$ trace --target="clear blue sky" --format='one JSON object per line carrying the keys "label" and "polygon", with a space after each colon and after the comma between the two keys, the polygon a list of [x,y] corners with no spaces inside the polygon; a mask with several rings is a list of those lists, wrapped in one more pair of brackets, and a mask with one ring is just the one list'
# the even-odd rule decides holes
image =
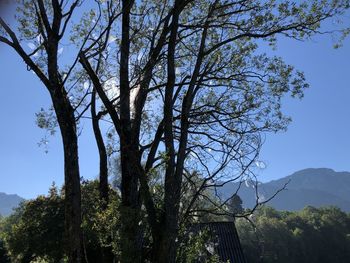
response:
{"label": "clear blue sky", "polygon": [[303,42],[298,42],[287,40],[281,41],[276,53],[284,58],[289,63],[304,71],[311,88],[305,91],[305,97],[301,100],[285,99],[284,110],[293,120],[286,133],[270,134],[266,136],[266,141],[261,154],[261,159],[267,164],[267,168],[261,172],[261,180],[266,181],[288,175],[300,169],[325,167],[340,171],[350,171],[350,42],[348,38],[345,42],[343,48],[336,50],[332,48],[334,42],[330,35],[316,37],[313,41]]}
{"label": "clear blue sky", "polygon": [[[261,154],[261,160],[267,164],[267,168],[261,172],[260,180],[266,181],[288,175],[300,169],[311,167],[328,167],[339,171],[350,170],[350,40],[346,41],[343,48],[335,51],[332,47],[333,43],[330,35],[316,38],[312,41],[302,42],[283,40],[279,42],[278,49],[275,53],[283,57],[285,61],[304,71],[311,88],[305,92],[305,97],[302,101],[297,100],[285,99],[284,111],[294,119],[286,133],[266,135],[266,141]],[[37,144],[45,133],[35,126],[35,113],[42,107],[49,106],[49,96],[45,89],[32,73],[27,71],[21,60],[9,49],[0,46],[1,60],[0,66],[1,86],[1,93],[0,116],[1,123],[0,136],[0,192],[15,193],[25,198],[29,198],[46,193],[53,180],[60,186],[63,180],[63,171],[62,148],[58,134],[50,140],[48,155],[43,148],[39,148]],[[96,177],[98,169],[98,159],[94,141],[90,136],[90,127],[86,127],[85,131],[80,139],[80,155],[81,175],[85,178]]]}

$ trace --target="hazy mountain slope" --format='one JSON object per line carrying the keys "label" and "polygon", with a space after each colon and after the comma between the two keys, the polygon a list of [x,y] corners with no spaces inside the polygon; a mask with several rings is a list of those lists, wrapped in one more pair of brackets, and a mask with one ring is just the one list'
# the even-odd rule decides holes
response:
{"label": "hazy mountain slope", "polygon": [[13,209],[14,208],[18,206],[21,201],[25,200],[17,195],[11,194],[13,195],[8,195],[4,193],[0,193],[0,215],[5,216],[7,216],[12,213]]}
{"label": "hazy mountain slope", "polygon": [[268,184],[277,187],[283,184],[289,180],[288,189],[309,189],[318,190],[332,194],[342,198],[346,200],[350,200],[350,172],[335,172],[334,170],[325,168],[321,168],[319,169],[307,169],[296,172],[291,175],[281,179],[269,182]]}
{"label": "hazy mountain slope", "polygon": [[[290,210],[292,211],[301,209],[307,205],[311,205],[316,207],[333,205],[338,207],[345,211],[350,212],[350,172],[336,172],[330,169],[322,168],[320,169],[307,169],[299,171],[289,176],[263,184],[260,184],[258,189],[259,195],[262,199],[266,199],[270,197],[287,182],[290,181],[287,187],[288,188],[280,193],[268,204],[280,210]],[[239,194],[243,201],[243,206],[250,208],[254,206],[255,202],[255,189],[251,186],[244,184],[242,184]],[[228,184],[221,190],[222,196],[227,196],[237,190],[238,184]]]}
{"label": "hazy mountain slope", "polygon": [[[321,168],[319,169],[307,169],[299,171],[280,179],[260,184],[258,190],[260,198],[267,199],[270,197],[287,182],[290,181],[286,190],[282,191],[274,198],[268,204],[280,210],[291,210],[289,211],[299,210],[308,205],[311,205],[316,207],[333,205],[338,207],[345,211],[350,212],[350,172],[335,172],[333,169]],[[17,206],[23,199],[16,195],[8,195],[4,193],[0,193],[0,215],[6,216],[11,214],[13,208]],[[253,207],[256,199],[255,194],[255,190],[252,185],[243,183],[240,188],[239,194],[243,201],[243,206],[249,208]],[[236,183],[230,183],[218,190],[223,197],[227,197],[236,191],[239,185]]]}

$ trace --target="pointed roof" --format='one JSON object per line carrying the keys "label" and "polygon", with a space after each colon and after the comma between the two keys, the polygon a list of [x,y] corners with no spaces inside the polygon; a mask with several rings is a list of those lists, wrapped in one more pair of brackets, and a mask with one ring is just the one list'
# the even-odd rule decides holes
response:
{"label": "pointed roof", "polygon": [[195,232],[207,231],[207,232],[210,237],[208,243],[215,244],[213,248],[216,253],[219,257],[221,261],[225,262],[236,263],[246,263],[246,262],[237,231],[235,225],[236,224],[232,221],[228,222],[220,222],[198,223],[192,225],[192,231]]}

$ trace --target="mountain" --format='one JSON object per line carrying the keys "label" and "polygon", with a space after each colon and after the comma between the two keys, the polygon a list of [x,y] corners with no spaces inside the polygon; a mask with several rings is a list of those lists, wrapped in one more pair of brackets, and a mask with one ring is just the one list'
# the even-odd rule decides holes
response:
{"label": "mountain", "polygon": [[24,201],[25,200],[17,195],[12,194],[10,195],[3,193],[0,192],[0,215],[3,216],[7,216],[11,214],[14,208],[18,206],[20,202]]}
{"label": "mountain", "polygon": [[[285,210],[294,211],[299,210],[308,205],[317,207],[326,206],[336,206],[340,208],[344,211],[350,212],[350,172],[336,172],[332,169],[324,168],[301,170],[283,178],[265,183],[259,183],[258,188],[258,195],[261,200],[266,200],[272,196],[287,183],[286,189],[282,191],[267,204],[279,210]],[[241,184],[240,189],[238,193],[243,201],[243,206],[247,208],[253,208],[256,198],[256,192],[252,182],[247,181]],[[231,183],[226,185],[219,191],[223,197],[227,197],[236,191],[239,186],[239,183]]]}
{"label": "mountain", "polygon": [[[279,210],[297,211],[308,205],[316,207],[327,206],[333,205],[338,207],[344,211],[350,212],[350,172],[335,172],[333,169],[321,168],[316,169],[310,168],[296,172],[291,175],[265,183],[258,183],[258,195],[261,200],[266,200],[272,196],[288,182],[286,189],[278,193],[279,194],[267,203],[269,205]],[[241,184],[237,183],[229,183],[218,189],[220,195],[224,198],[231,196],[239,188],[239,195],[243,201],[244,208],[251,208],[255,205],[256,195],[256,191],[252,182],[246,181]],[[24,199],[16,195],[8,195],[4,193],[0,193],[0,215],[5,216],[11,214],[12,210],[20,204]]]}

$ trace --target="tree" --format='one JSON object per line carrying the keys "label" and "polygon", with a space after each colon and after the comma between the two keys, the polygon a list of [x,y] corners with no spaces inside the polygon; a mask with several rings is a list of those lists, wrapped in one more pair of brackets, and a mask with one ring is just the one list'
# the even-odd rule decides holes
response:
{"label": "tree", "polygon": [[[43,259],[47,262],[61,262],[66,259],[64,232],[64,189],[60,194],[54,185],[50,190],[48,196],[39,196],[32,200],[26,201],[18,208],[14,214],[4,220],[0,227],[0,239],[4,244],[4,249],[11,258],[12,262],[28,262]],[[118,233],[118,212],[115,208],[119,202],[119,198],[113,190],[109,189],[110,203],[114,205],[105,207],[104,201],[100,199],[99,192],[99,183],[96,181],[84,181],[82,184],[82,212],[83,252],[83,262],[113,262],[113,258],[119,253],[116,235],[112,238],[111,233]]]}
{"label": "tree", "polygon": [[109,199],[109,195],[108,194],[109,190],[108,175],[108,155],[107,151],[101,130],[99,123],[101,116],[96,111],[96,92],[95,88],[92,92],[90,105],[91,109],[91,113],[92,125],[98,149],[100,163],[99,168],[99,189],[100,197],[104,202],[106,207],[108,203]]}
{"label": "tree", "polygon": [[6,236],[6,242],[10,249],[14,262],[30,262],[40,258],[48,258],[51,262],[56,263],[60,262],[64,253],[64,205],[63,201],[57,192],[57,189],[51,188],[50,193],[48,197],[40,196],[34,200],[22,204],[13,216],[13,220],[17,222]]}
{"label": "tree", "polygon": [[294,212],[278,211],[269,207],[262,207],[254,214],[254,219],[250,222],[244,219],[238,219],[236,222],[237,227],[245,254],[250,262],[306,262],[310,263],[317,262],[347,262],[350,251],[350,242],[348,234],[350,230],[349,220],[348,216],[337,208],[331,207],[320,208],[306,207],[300,211]]}
{"label": "tree", "polygon": [[4,220],[4,219],[0,214],[0,262],[6,263],[10,263],[10,260],[8,256],[8,252],[5,246],[4,239],[3,241],[3,236],[1,235],[1,231]]}
{"label": "tree", "polygon": [[[71,101],[69,93],[69,78],[74,66],[74,62],[65,75],[63,72],[60,63],[60,54],[61,50],[60,46],[73,12],[78,5],[80,1],[72,1],[69,5],[64,1],[55,0],[51,1],[42,0],[36,1],[18,1],[17,8],[17,16],[16,25],[17,29],[13,29],[3,18],[0,18],[0,41],[6,44],[17,52],[18,55],[22,58],[28,69],[34,72],[44,85],[49,93],[57,119],[62,138],[64,153],[65,203],[65,219],[66,225],[65,230],[67,237],[67,247],[69,262],[81,262],[81,205],[80,178],[78,156],[78,143],[75,111],[76,107]],[[33,49],[28,52],[25,48],[29,41]]]}
{"label": "tree", "polygon": [[[184,178],[191,180],[192,170],[196,170],[203,179],[187,210],[191,211],[196,199],[202,197],[202,192],[208,188],[215,189],[229,182],[250,175],[251,164],[256,161],[261,144],[260,133],[284,129],[289,121],[281,112],[281,98],[287,93],[300,98],[306,85],[303,74],[298,72],[278,58],[270,58],[264,54],[259,54],[258,43],[263,39],[274,45],[277,35],[298,39],[304,39],[318,32],[319,24],[328,18],[342,13],[348,6],[348,1],[311,1],[299,3],[286,1],[279,3],[272,1],[196,1],[177,0],[162,3],[149,1],[126,1],[121,1],[120,20],[109,19],[104,33],[91,50],[85,49],[80,54],[80,62],[90,79],[110,117],[118,136],[121,161],[121,181],[122,203],[121,211],[122,237],[126,241],[122,250],[123,262],[140,262],[138,240],[141,200],[147,211],[147,219],[151,229],[154,253],[153,262],[174,262],[176,253],[176,238],[178,234],[179,224],[182,220],[180,210]],[[161,179],[163,197],[161,207],[155,204],[149,181],[149,172],[160,167],[164,168]],[[104,60],[104,71],[96,72],[94,65],[102,52]],[[108,83],[114,91],[114,97],[106,87]],[[217,208],[222,210],[227,201],[223,201]]]}
{"label": "tree", "polygon": [[1,262],[6,263],[10,263],[10,260],[7,254],[7,251],[4,245],[3,239],[2,241],[0,238],[0,258]]}

